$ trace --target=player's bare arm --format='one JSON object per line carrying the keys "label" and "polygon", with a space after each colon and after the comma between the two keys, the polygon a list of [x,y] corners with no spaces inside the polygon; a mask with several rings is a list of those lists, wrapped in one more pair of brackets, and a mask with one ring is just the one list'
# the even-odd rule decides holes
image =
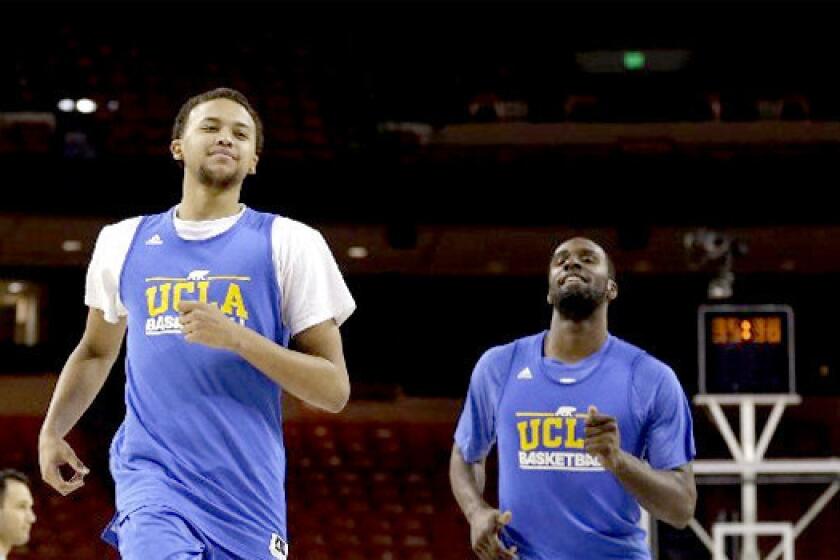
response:
{"label": "player's bare arm", "polygon": [[503,513],[486,503],[483,498],[483,494],[486,477],[485,460],[471,464],[466,462],[457,445],[453,445],[450,463],[450,481],[454,495],[470,526],[471,542],[472,549],[481,560],[516,559],[516,547],[506,548],[499,538],[499,531],[512,520],[510,511]]}
{"label": "player's bare arm", "polygon": [[[124,317],[116,324],[107,323],[101,310],[90,307],[84,333],[79,343],[68,359],[59,377],[39,438],[39,459],[43,481],[65,496],[81,487],[88,470],[64,439],[91,404],[101,389],[118,355],[126,330],[126,321]],[[66,464],[75,471],[68,481],[63,478],[59,469]]]}
{"label": "player's bare arm", "polygon": [[210,304],[197,302],[181,302],[180,307],[182,327],[186,341],[235,352],[281,386],[286,391],[309,404],[331,412],[341,412],[349,399],[350,385],[343,352],[340,331],[334,320],[330,319],[315,325],[297,334],[292,341],[295,350],[287,349],[252,330],[231,321],[217,307]]}

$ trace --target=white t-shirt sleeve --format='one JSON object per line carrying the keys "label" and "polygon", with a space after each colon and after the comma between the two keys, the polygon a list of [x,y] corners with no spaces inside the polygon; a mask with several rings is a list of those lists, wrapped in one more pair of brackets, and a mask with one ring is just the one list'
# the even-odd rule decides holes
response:
{"label": "white t-shirt sleeve", "polygon": [[135,217],[105,227],[100,231],[87,272],[85,290],[85,304],[90,307],[102,310],[106,321],[113,323],[117,323],[121,317],[126,316],[128,312],[120,299],[119,292],[119,282],[123,265],[141,217]]}
{"label": "white t-shirt sleeve", "polygon": [[335,260],[325,240],[319,231],[289,218],[277,217],[272,225],[272,248],[282,300],[282,317],[293,336],[310,327],[332,318],[339,326],[352,314],[356,306]]}

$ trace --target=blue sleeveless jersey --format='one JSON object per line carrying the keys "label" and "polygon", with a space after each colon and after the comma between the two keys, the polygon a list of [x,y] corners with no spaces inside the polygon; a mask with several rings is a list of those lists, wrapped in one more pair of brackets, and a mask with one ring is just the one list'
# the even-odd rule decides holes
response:
{"label": "blue sleeveless jersey", "polygon": [[592,404],[602,413],[617,417],[623,451],[647,460],[656,469],[669,469],[688,463],[695,456],[689,405],[672,370],[640,349],[611,335],[599,351],[576,364],[568,365],[543,357],[544,332],[489,351],[478,362],[472,377],[469,394],[456,431],[456,442],[468,463],[485,457],[495,441],[498,450],[500,511],[510,510],[513,518],[502,534],[507,545],[516,545],[521,560],[607,559],[650,559],[644,532],[638,525],[640,513],[637,501],[610,472],[584,450],[585,414]]}
{"label": "blue sleeveless jersey", "polygon": [[110,463],[116,486],[118,512],[121,517],[145,505],[164,505],[178,512],[208,536],[244,558],[270,558],[269,545],[275,534],[287,538],[284,482],[286,465],[281,425],[280,387],[235,353],[186,342],[180,331],[178,308],[180,301],[195,300],[217,304],[227,317],[285,346],[290,338],[280,315],[281,301],[271,250],[271,227],[275,216],[248,210],[228,231],[206,240],[185,240],[176,235],[171,211],[141,219],[121,273],[120,294],[128,312],[126,375],[126,416],[112,443]]}

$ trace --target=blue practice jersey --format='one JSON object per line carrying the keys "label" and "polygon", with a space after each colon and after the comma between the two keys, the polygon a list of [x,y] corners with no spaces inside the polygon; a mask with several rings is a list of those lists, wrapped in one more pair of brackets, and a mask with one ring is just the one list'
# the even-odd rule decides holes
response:
{"label": "blue practice jersey", "polygon": [[650,559],[643,530],[638,526],[640,514],[638,503],[610,472],[584,450],[585,414],[591,404],[601,413],[617,417],[623,450],[649,462],[655,469],[671,469],[692,461],[695,453],[689,404],[672,369],[631,344],[611,335],[597,353],[571,366],[543,356],[544,332],[490,350],[480,359],[472,375],[468,396],[454,438],[467,462],[481,461],[496,442],[498,450],[500,510],[511,510],[512,521],[503,531],[503,540],[508,546],[516,544],[521,560],[607,559]]}
{"label": "blue practice jersey", "polygon": [[288,345],[289,334],[282,321],[280,292],[271,253],[271,227],[275,216],[247,209],[234,226],[217,236],[203,240],[184,240],[175,233],[172,211],[142,218],[121,271],[120,296],[128,310],[126,416],[112,443],[110,463],[116,485],[118,514],[122,517],[146,505],[162,505],[178,512],[212,539],[244,558],[270,558],[269,544],[286,536],[285,475],[286,464],[281,425],[280,386],[234,353],[186,342],[179,327],[178,308],[180,301],[195,300],[216,304],[228,318],[282,345]]}

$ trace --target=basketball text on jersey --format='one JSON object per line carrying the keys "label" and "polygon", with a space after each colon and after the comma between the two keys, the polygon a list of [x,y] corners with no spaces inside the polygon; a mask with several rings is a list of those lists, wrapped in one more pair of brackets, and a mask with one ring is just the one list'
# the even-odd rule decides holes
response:
{"label": "basketball text on jersey", "polygon": [[519,438],[518,460],[519,468],[525,470],[548,470],[589,472],[605,470],[599,460],[584,451],[584,427],[586,414],[576,413],[576,407],[562,405],[550,412],[516,412],[516,425]]}
{"label": "basketball text on jersey", "polygon": [[[193,270],[185,278],[163,277],[151,277],[145,279],[147,285],[145,292],[148,314],[145,324],[145,332],[148,336],[181,333],[181,326],[179,318],[179,307],[181,302],[187,300],[208,303],[217,307],[232,320],[242,325],[246,324],[249,314],[242,291],[242,284],[251,281],[251,277],[231,275],[210,275],[210,270]],[[211,300],[211,293],[215,296],[222,296],[217,300]]]}

